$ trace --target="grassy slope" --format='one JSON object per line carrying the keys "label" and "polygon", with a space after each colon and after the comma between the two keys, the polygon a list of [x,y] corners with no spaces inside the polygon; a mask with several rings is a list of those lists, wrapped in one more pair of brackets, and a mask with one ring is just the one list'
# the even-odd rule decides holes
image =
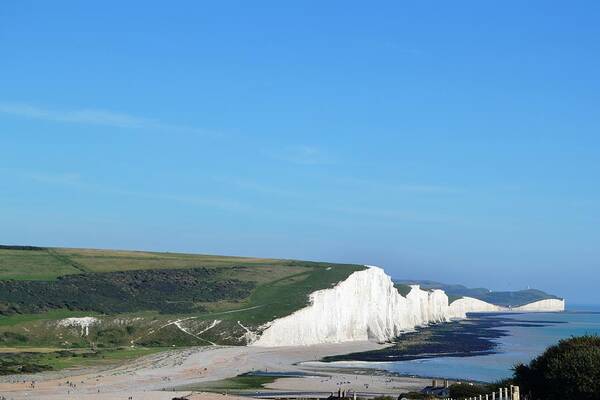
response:
{"label": "grassy slope", "polygon": [[75,311],[60,309],[52,310],[45,313],[35,314],[18,314],[7,316],[0,316],[0,329],[12,326],[39,321],[56,320],[65,318],[74,317],[96,316],[96,313],[85,311]]}
{"label": "grassy slope", "polygon": [[0,249],[0,280],[6,280],[10,279],[17,280],[51,280],[63,275],[81,273],[78,269],[58,258],[50,252],[46,250],[24,250]]}
{"label": "grassy slope", "polygon": [[402,296],[406,297],[410,292],[412,288],[409,285],[397,283],[394,283],[394,286]]}
{"label": "grassy slope", "polygon": [[[287,315],[307,304],[309,294],[316,290],[327,288],[344,279],[351,273],[365,267],[356,265],[347,265],[289,260],[188,254],[57,248],[12,248],[0,247],[0,280],[39,281],[53,281],[64,275],[106,273],[141,270],[176,270],[196,268],[214,268],[227,278],[255,284],[249,297],[201,304],[205,311],[188,314],[159,314],[155,309],[126,314],[104,315],[88,311],[56,309],[38,314],[18,314],[0,317],[0,349],[10,347],[37,347],[82,348],[93,346],[107,349],[130,345],[132,341],[135,345],[161,347],[170,346],[205,345],[211,342],[222,344],[244,344],[245,327],[255,330],[261,325],[275,318]],[[56,322],[64,317],[98,316],[102,323],[91,328],[89,335],[82,335],[79,328],[59,327]],[[184,319],[185,328],[192,334],[182,331],[172,321]],[[203,333],[215,320],[220,320],[218,326]]]}
{"label": "grassy slope", "polygon": [[264,385],[275,381],[279,377],[243,374],[231,378],[183,386],[175,388],[176,390],[187,391],[195,391],[218,392],[227,391],[232,392],[264,389]]}
{"label": "grassy slope", "polygon": [[[91,273],[161,269],[186,269],[202,267],[216,268],[223,271],[227,278],[256,283],[256,287],[248,298],[230,302],[202,303],[210,311],[207,316],[220,312],[255,307],[257,311],[239,313],[235,317],[260,322],[271,320],[273,315],[283,316],[307,304],[308,294],[316,290],[327,288],[344,279],[351,273],[364,268],[363,266],[290,260],[191,254],[81,249],[62,249],[16,250],[0,248],[0,280],[51,280],[66,274]],[[219,319],[230,319],[225,314]],[[243,269],[235,268],[240,266],[247,267]]]}
{"label": "grassy slope", "polygon": [[20,348],[0,349],[0,375],[9,375],[23,373],[39,372],[49,370],[57,370],[68,368],[91,366],[96,366],[104,364],[114,364],[122,361],[156,353],[167,349],[155,347],[153,348],[139,348],[120,348],[96,350],[82,349],[70,350],[39,348]]}
{"label": "grassy slope", "polygon": [[[164,253],[132,251],[58,248],[37,248],[33,250],[24,250],[9,248],[0,248],[0,280],[51,280],[63,275],[87,272],[109,272],[156,269],[185,269],[197,267],[218,267],[225,268],[233,266],[251,266],[262,272],[279,273],[274,267],[285,266],[286,270],[280,271],[285,275],[290,273],[287,267],[293,267],[294,261],[273,259],[204,255],[198,254]],[[310,263],[296,262],[302,266]],[[260,277],[261,273],[255,276]]]}

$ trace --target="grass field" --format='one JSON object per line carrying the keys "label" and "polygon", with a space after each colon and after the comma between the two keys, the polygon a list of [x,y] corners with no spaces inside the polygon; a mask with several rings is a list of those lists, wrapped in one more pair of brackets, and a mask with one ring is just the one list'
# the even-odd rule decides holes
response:
{"label": "grass field", "polygon": [[83,349],[24,348],[4,348],[0,347],[0,375],[2,375],[60,370],[67,368],[77,368],[89,366],[97,366],[107,364],[115,364],[121,361],[136,358],[166,350],[166,349],[157,347],[151,348],[117,348],[97,350]]}
{"label": "grass field", "polygon": [[[90,272],[108,272],[159,269],[186,269],[200,267],[215,267],[227,268],[233,266],[243,266],[256,267],[260,272],[277,273],[276,266],[285,266],[287,270],[295,265],[304,266],[306,262],[287,260],[245,257],[220,256],[195,254],[110,250],[55,248],[37,248],[33,250],[6,248],[0,248],[0,280],[51,280],[63,275]],[[257,278],[264,274],[256,274]]]}
{"label": "grass field", "polygon": [[56,309],[44,313],[34,314],[18,314],[6,316],[0,314],[0,328],[18,325],[36,321],[55,320],[66,318],[77,317],[94,316],[97,314],[83,311],[75,311],[60,309]]}
{"label": "grass field", "polygon": [[81,273],[81,271],[57,257],[47,250],[22,250],[0,249],[0,280],[51,280],[64,275]]}
{"label": "grass field", "polygon": [[215,381],[183,386],[175,388],[176,390],[191,391],[219,392],[226,391],[234,391],[255,390],[264,389],[264,385],[275,381],[278,377],[247,374],[243,374],[230,378]]}
{"label": "grass field", "polygon": [[[310,293],[333,286],[365,266],[293,260],[134,251],[0,246],[0,347],[33,347],[84,348],[93,346],[107,348],[131,345],[158,347],[217,344],[244,344],[249,339],[245,335],[249,329],[256,331],[264,323],[289,314],[307,305]],[[58,323],[62,318],[97,317],[96,322],[86,330]]]}

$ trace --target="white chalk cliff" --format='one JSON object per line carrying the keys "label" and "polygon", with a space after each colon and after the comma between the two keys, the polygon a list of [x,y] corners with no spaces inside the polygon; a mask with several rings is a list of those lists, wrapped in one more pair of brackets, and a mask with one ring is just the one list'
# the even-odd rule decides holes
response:
{"label": "white chalk cliff", "polygon": [[363,341],[367,340],[384,341],[392,339],[401,333],[417,326],[433,322],[440,322],[448,320],[445,311],[448,305],[448,299],[443,291],[437,290],[430,292],[424,291],[415,286],[406,297],[402,296],[394,286],[392,280],[381,268],[369,267],[368,269],[352,273],[347,279],[339,283],[335,287],[314,292],[310,296],[310,305],[287,316],[271,322],[254,344],[260,346],[269,346],[305,345],[351,341]]}
{"label": "white chalk cliff", "polygon": [[503,307],[486,302],[475,298],[469,297],[463,297],[459,299],[454,301],[450,304],[448,308],[448,312],[451,318],[465,318],[467,313],[478,312],[498,312],[507,310]]}
{"label": "white chalk cliff", "polygon": [[517,307],[511,308],[512,311],[535,312],[545,312],[560,311],[564,311],[565,307],[565,299],[545,299],[538,301],[534,302]]}
{"label": "white chalk cliff", "polygon": [[[453,318],[465,318],[468,312],[483,312],[506,311],[503,307],[496,306],[473,298],[462,298],[449,305],[447,296],[443,290],[421,290],[418,285],[413,285],[406,297],[402,296],[395,287],[391,279],[381,268],[369,266],[367,269],[352,273],[349,277],[332,288],[311,293],[309,305],[289,315],[270,322],[262,327],[262,334],[252,345],[268,347],[307,345],[370,340],[383,342],[391,340],[404,332],[432,323],[446,322]],[[559,304],[552,303],[553,311],[559,311]],[[537,307],[536,311],[542,311],[541,306]]]}

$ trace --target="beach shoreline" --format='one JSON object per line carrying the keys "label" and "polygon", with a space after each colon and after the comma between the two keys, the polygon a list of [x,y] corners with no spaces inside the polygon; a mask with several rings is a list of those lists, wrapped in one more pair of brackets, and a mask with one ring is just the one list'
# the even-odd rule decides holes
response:
{"label": "beach shoreline", "polygon": [[230,378],[246,373],[261,371],[280,372],[303,371],[307,376],[292,378],[280,378],[265,386],[265,390],[297,392],[316,391],[326,393],[334,392],[339,389],[394,394],[421,388],[429,383],[426,379],[392,376],[382,371],[373,371],[368,375],[359,371],[334,368],[317,368],[302,363],[310,361],[317,361],[326,356],[381,349],[388,345],[371,342],[349,342],[345,343],[308,346],[268,348],[253,346],[213,346],[176,349],[143,357],[106,369],[93,368],[4,377],[0,381],[0,393],[9,399],[19,400],[32,398],[50,400],[69,398],[115,400],[129,397],[161,400],[190,394],[189,390],[174,390],[174,388]]}
{"label": "beach shoreline", "polygon": [[[301,373],[303,376],[284,376],[266,384],[257,392],[263,397],[269,397],[267,392],[282,393],[319,393],[325,396],[338,390],[354,391],[368,395],[373,393],[391,395],[412,391],[418,391],[431,383],[431,379],[445,379],[443,376],[423,376],[399,374],[376,366],[372,368],[359,365],[364,356],[374,361],[381,361],[392,352],[396,352],[396,361],[402,352],[397,346],[404,341],[421,343],[425,338],[431,357],[442,356],[439,345],[429,343],[432,338],[431,334],[441,334],[446,338],[456,338],[456,334],[462,334],[475,328],[467,321],[423,327],[402,336],[397,343],[353,342],[307,346],[281,347],[235,346],[210,346],[174,349],[123,362],[113,366],[102,366],[44,372],[36,374],[0,377],[0,394],[11,399],[26,399],[35,394],[35,398],[52,400],[75,395],[79,398],[110,399],[123,398],[123,392],[132,397],[161,399],[189,395],[192,387],[200,392],[206,383],[232,378],[243,374],[280,373]],[[480,351],[481,345],[490,346],[495,336],[503,334],[495,329],[499,325],[494,324],[477,327],[478,334],[484,330],[492,334],[484,339],[479,335],[474,343]],[[347,360],[340,362],[323,362],[323,360]],[[410,357],[422,358],[423,354],[414,354]],[[404,354],[410,353],[410,348],[404,348]],[[470,355],[466,351],[462,356]],[[352,366],[352,361],[359,362]]]}

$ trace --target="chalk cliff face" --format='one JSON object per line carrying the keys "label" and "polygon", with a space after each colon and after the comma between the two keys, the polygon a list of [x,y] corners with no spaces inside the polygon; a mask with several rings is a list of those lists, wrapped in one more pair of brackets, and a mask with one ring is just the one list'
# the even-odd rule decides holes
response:
{"label": "chalk cliff face", "polygon": [[273,321],[266,326],[261,336],[254,344],[260,346],[286,346],[366,340],[384,341],[392,339],[401,333],[427,323],[447,321],[446,311],[448,304],[448,297],[441,291],[424,292],[416,284],[406,298],[399,294],[392,281],[381,268],[371,267],[365,270],[353,273],[344,281],[332,288],[313,292],[310,297],[310,305],[288,316]]}
{"label": "chalk cliff face", "polygon": [[448,312],[451,318],[466,318],[466,313],[483,312],[493,312],[506,311],[503,307],[488,303],[481,300],[470,297],[464,297],[454,301],[450,304],[448,308]]}
{"label": "chalk cliff face", "polygon": [[564,299],[546,299],[516,307],[505,307],[492,304],[474,298],[464,297],[453,302],[449,306],[449,313],[451,318],[464,318],[467,313],[504,312],[559,312],[565,310],[565,303]]}
{"label": "chalk cliff face", "polygon": [[[449,305],[447,295],[441,290],[425,291],[415,284],[405,298],[394,286],[390,277],[380,268],[370,266],[366,270],[355,272],[332,288],[316,291],[310,295],[310,304],[288,316],[274,320],[262,327],[262,334],[251,344],[264,347],[310,345],[315,344],[373,340],[382,342],[391,340],[405,332],[430,323],[446,322],[453,318],[465,318],[468,312],[495,312],[512,310],[469,297],[460,298]],[[564,311],[564,300],[544,300],[535,303],[511,309],[517,311]]]}
{"label": "chalk cliff face", "polygon": [[565,299],[545,299],[517,307],[514,307],[510,310],[514,311],[535,312],[543,312],[564,311],[565,307]]}

